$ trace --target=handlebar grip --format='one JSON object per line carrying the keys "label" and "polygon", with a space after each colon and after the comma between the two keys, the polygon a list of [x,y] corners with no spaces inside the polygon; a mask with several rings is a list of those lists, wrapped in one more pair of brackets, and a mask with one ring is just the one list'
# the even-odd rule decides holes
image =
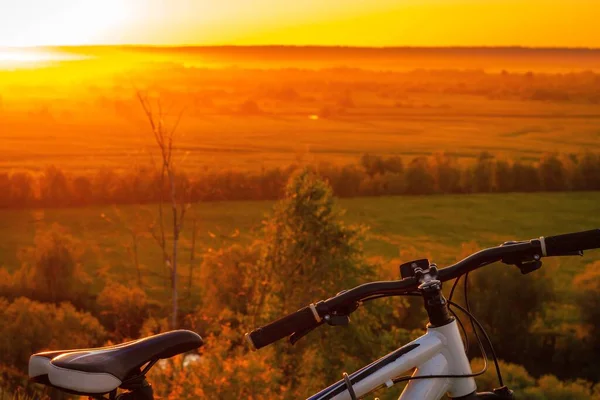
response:
{"label": "handlebar grip", "polygon": [[306,307],[246,334],[245,336],[253,348],[257,350],[275,342],[296,332],[305,330],[311,328],[316,327],[322,323],[322,321],[317,312],[315,306],[311,305]]}
{"label": "handlebar grip", "polygon": [[592,230],[546,237],[544,239],[547,256],[556,256],[586,250],[600,248],[600,229],[596,229]]}

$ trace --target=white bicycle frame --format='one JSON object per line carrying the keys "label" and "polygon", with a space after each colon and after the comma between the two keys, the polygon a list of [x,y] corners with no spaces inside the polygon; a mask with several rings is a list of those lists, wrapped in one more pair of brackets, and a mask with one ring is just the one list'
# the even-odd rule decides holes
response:
{"label": "white bicycle frame", "polygon": [[[428,328],[426,334],[350,375],[349,378],[356,397],[359,398],[381,387],[391,387],[394,379],[415,368],[412,377],[439,375],[468,375],[472,372],[457,325],[456,319],[444,326]],[[476,391],[476,385],[473,376],[464,378],[435,378],[410,380],[398,400],[438,400],[446,393],[451,397],[459,397],[468,395]],[[307,400],[351,400],[351,396],[343,379],[335,384],[312,396]]]}

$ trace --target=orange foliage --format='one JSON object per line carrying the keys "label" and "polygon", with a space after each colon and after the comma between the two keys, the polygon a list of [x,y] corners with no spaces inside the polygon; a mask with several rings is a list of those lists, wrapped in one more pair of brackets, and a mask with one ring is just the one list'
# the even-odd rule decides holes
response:
{"label": "orange foliage", "polygon": [[138,287],[128,287],[116,282],[110,281],[105,286],[103,290],[97,296],[97,304],[100,309],[100,318],[104,326],[111,332],[113,339],[117,342],[136,339],[139,336],[142,325],[148,315],[148,303],[146,293]]}
{"label": "orange foliage", "polygon": [[244,345],[239,343],[239,332],[231,329],[228,325],[221,325],[219,334],[205,337],[206,345],[202,347],[199,357],[179,356],[160,364],[151,370],[149,377],[154,386],[155,395],[169,399],[196,399],[200,398],[213,399],[262,399],[283,398],[287,389],[282,384],[281,370],[277,368],[274,359],[275,353],[273,348],[269,348],[256,352],[251,352]]}
{"label": "orange foliage", "polygon": [[83,348],[101,345],[106,337],[106,332],[97,319],[87,312],[79,312],[70,303],[64,303],[57,305],[42,303],[21,297],[10,303],[4,299],[0,298],[0,320],[4,322],[0,326],[0,352],[2,356],[2,363],[17,366],[24,370],[31,354],[45,350],[76,348]]}

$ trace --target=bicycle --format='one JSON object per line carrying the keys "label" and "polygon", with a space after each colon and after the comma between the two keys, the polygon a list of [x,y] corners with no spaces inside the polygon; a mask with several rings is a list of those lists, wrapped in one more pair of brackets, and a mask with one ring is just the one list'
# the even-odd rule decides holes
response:
{"label": "bicycle", "polygon": [[[450,266],[440,269],[425,258],[400,265],[401,280],[372,282],[341,292],[326,300],[311,304],[291,314],[246,334],[245,338],[254,351],[287,337],[293,344],[321,325],[347,325],[351,314],[365,302],[392,296],[421,296],[430,322],[424,335],[351,374],[343,373],[343,379],[311,396],[307,400],[352,400],[361,398],[379,389],[389,387],[400,382],[408,382],[399,400],[438,400],[446,394],[453,399],[469,400],[482,399],[514,399],[514,394],[503,382],[496,355],[489,337],[470,311],[467,295],[467,280],[470,272],[498,261],[518,267],[523,275],[541,268],[543,257],[583,255],[583,250],[600,249],[600,229],[522,241],[505,242],[499,246],[481,250]],[[34,354],[29,362],[29,375],[34,381],[95,399],[118,399],[153,400],[152,388],[145,379],[146,372],[160,359],[167,358],[202,346],[202,339],[192,331],[174,331],[119,345],[95,349],[57,351]],[[485,360],[485,349],[476,329],[481,331],[487,342],[495,364],[500,386],[490,392],[477,392],[474,377],[485,372],[486,368],[479,372],[472,372],[459,329],[467,334],[452,306],[468,315]],[[451,301],[455,289],[463,274],[465,278],[465,308]],[[455,280],[447,300],[442,291],[442,283]],[[117,396],[119,387],[127,391]],[[415,371],[409,376],[401,375],[411,370]]]}

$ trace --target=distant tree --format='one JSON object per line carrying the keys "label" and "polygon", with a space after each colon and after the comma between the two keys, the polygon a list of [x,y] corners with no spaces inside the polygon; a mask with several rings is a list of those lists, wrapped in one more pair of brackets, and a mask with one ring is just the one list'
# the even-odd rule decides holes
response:
{"label": "distant tree", "polygon": [[386,171],[386,167],[385,162],[383,158],[379,156],[367,154],[363,154],[361,158],[361,164],[363,168],[368,175],[372,177],[377,174],[382,174]]}
{"label": "distant tree", "polygon": [[94,196],[94,202],[97,204],[112,204],[116,203],[116,195],[119,183],[120,177],[115,171],[104,168],[100,168],[95,174],[92,179],[92,192]]}
{"label": "distant tree", "polygon": [[[366,173],[356,165],[344,165],[344,166],[331,168],[326,176],[330,184],[333,188],[335,194],[341,197],[353,197],[366,194],[361,189],[362,184],[368,177]],[[321,170],[318,172],[322,173]]]}
{"label": "distant tree", "polygon": [[533,165],[524,164],[520,162],[515,162],[512,169],[514,178],[515,191],[522,192],[535,192],[540,190],[541,186],[539,172]]}
{"label": "distant tree", "polygon": [[586,152],[579,159],[575,168],[574,181],[574,187],[579,190],[600,190],[600,154]]}
{"label": "distant tree", "polygon": [[576,178],[577,171],[578,155],[573,153],[564,153],[557,155],[563,167],[565,175],[565,180],[566,190],[577,190],[577,176]]}
{"label": "distant tree", "polygon": [[555,155],[551,154],[547,154],[542,157],[539,166],[540,178],[541,184],[543,189],[549,191],[556,191],[565,190],[567,187],[566,172],[560,159]]}
{"label": "distant tree", "polygon": [[392,157],[385,158],[383,162],[385,171],[395,174],[402,174],[404,171],[404,164],[401,157],[396,156],[392,156]]}
{"label": "distant tree", "polygon": [[494,171],[493,169],[495,164],[492,155],[487,152],[482,152],[478,157],[476,163],[473,167],[472,172],[472,179],[473,181],[472,186],[474,191],[478,193],[482,193],[492,192],[494,180]]}
{"label": "distant tree", "polygon": [[72,198],[70,191],[68,178],[66,176],[63,171],[54,166],[48,166],[41,176],[39,181],[40,193],[40,198],[43,204],[47,206],[68,206]]}
{"label": "distant tree", "polygon": [[32,205],[35,199],[34,192],[34,185],[32,176],[30,174],[22,172],[17,172],[12,174],[11,175],[11,188],[10,193],[11,203],[16,205],[18,207],[24,207]]}
{"label": "distant tree", "polygon": [[431,175],[430,168],[427,158],[423,157],[419,157],[414,159],[413,159],[406,169],[405,173],[406,191],[407,194],[415,194],[419,195],[424,194],[432,194],[435,190],[435,182],[433,176]]}
{"label": "distant tree", "polygon": [[388,194],[386,186],[386,181],[383,175],[378,174],[373,176],[367,176],[360,182],[359,191],[361,195],[372,196],[379,196],[383,195]]}
{"label": "distant tree", "polygon": [[77,205],[86,205],[90,204],[93,200],[92,184],[88,177],[84,176],[77,176],[73,181],[72,187],[73,185],[72,195],[73,197],[72,202]]}
{"label": "distant tree", "polygon": [[263,168],[259,179],[259,185],[260,199],[265,200],[273,200],[279,198],[282,194],[287,178],[285,171],[280,168],[275,168],[267,170]]}
{"label": "distant tree", "polygon": [[437,190],[442,193],[459,193],[461,190],[461,178],[460,169],[457,163],[456,158],[444,153],[435,153],[431,160],[431,167]]}
{"label": "distant tree", "polygon": [[515,190],[515,179],[513,170],[508,162],[503,160],[497,160],[495,165],[494,172],[494,186],[496,191],[503,193],[510,192]]}
{"label": "distant tree", "polygon": [[383,188],[384,194],[389,195],[400,195],[406,193],[406,184],[403,173],[385,172],[381,177]]}

